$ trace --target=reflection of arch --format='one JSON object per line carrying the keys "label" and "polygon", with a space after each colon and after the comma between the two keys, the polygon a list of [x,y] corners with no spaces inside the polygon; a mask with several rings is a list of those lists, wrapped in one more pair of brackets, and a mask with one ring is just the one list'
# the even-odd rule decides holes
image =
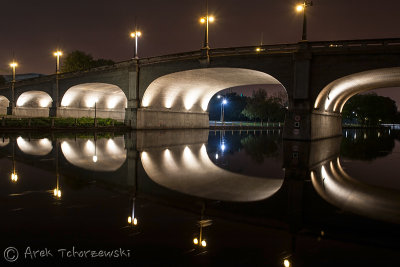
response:
{"label": "reflection of arch", "polygon": [[346,76],[330,83],[323,89],[317,97],[314,105],[314,109],[318,109],[331,112],[341,112],[344,105],[349,98],[359,93],[375,89],[389,87],[396,87],[400,85],[400,67],[389,68],[366,71]]}
{"label": "reflection of arch", "polygon": [[100,83],[86,83],[70,87],[65,93],[61,101],[60,115],[64,117],[86,117],[84,116],[94,117],[94,111],[95,103],[96,101],[97,115],[98,117],[111,118],[122,120],[124,119],[125,109],[127,106],[127,99],[123,91],[118,86],[110,84]]}
{"label": "reflection of arch", "polygon": [[64,139],[60,140],[62,153],[69,163],[81,168],[93,171],[114,171],[120,168],[126,160],[126,152],[124,138],[122,137],[116,137],[112,139],[99,139],[95,141],[88,139],[87,140],[81,139],[73,140],[75,139]]}
{"label": "reflection of arch", "polygon": [[311,172],[311,177],[312,183],[319,195],[332,204],[345,210],[348,210],[355,213],[373,218],[399,223],[400,221],[400,193],[397,191],[369,185],[356,180],[348,175],[343,169],[338,158],[335,160],[327,162],[316,168],[316,170]]}
{"label": "reflection of arch", "polygon": [[7,114],[7,108],[9,105],[9,101],[5,96],[1,96],[0,94],[0,114]]}
{"label": "reflection of arch", "polygon": [[43,91],[28,91],[21,94],[18,98],[16,102],[17,109],[16,107],[15,115],[19,116],[34,117],[49,117],[49,108],[53,100],[50,95]]}
{"label": "reflection of arch", "polygon": [[10,143],[10,139],[8,138],[0,138],[0,147],[4,147],[8,145]]}
{"label": "reflection of arch", "polygon": [[263,84],[282,84],[273,77],[263,72],[248,69],[234,68],[204,68],[177,72],[163,76],[153,81],[146,90],[142,99],[141,106],[152,109],[169,109],[179,111],[189,111],[204,112],[207,108],[208,104],[212,96],[221,90],[237,86]]}
{"label": "reflection of arch", "polygon": [[17,143],[20,150],[26,154],[38,156],[44,156],[48,154],[52,151],[53,147],[51,142],[50,140],[46,138],[25,140],[24,138],[20,137],[17,138]]}
{"label": "reflection of arch", "polygon": [[182,145],[172,146],[167,149],[163,148],[152,148],[142,152],[141,157],[142,164],[148,176],[156,183],[172,190],[199,197],[227,201],[235,201],[242,202],[263,200],[271,196],[279,190],[283,183],[283,179],[261,178],[247,176],[230,172],[216,166],[209,158],[204,144],[194,144],[192,145]]}

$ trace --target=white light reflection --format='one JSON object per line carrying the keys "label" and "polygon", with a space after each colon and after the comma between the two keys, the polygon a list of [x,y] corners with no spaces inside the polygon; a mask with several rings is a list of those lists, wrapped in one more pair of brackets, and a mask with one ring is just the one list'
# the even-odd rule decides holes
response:
{"label": "white light reflection", "polygon": [[204,143],[200,144],[180,145],[171,146],[167,149],[152,147],[141,153],[141,158],[142,164],[149,178],[161,186],[187,194],[205,198],[230,201],[254,201],[267,198],[275,193],[282,185],[284,179],[260,178],[247,176],[230,172],[222,169],[215,165],[210,159]]}
{"label": "white light reflection", "polygon": [[20,137],[17,138],[17,144],[20,150],[26,154],[38,156],[44,156],[48,154],[52,151],[53,147],[51,142],[50,140],[46,138],[40,139],[32,139],[29,141],[26,140],[20,136]]}
{"label": "white light reflection", "polygon": [[61,139],[61,149],[67,161],[73,165],[85,169],[95,171],[114,171],[120,168],[126,159],[126,153],[125,144],[123,136],[118,136],[111,139],[106,139],[104,138],[96,139],[96,148],[93,141],[89,139],[77,139],[76,141],[73,139]]}

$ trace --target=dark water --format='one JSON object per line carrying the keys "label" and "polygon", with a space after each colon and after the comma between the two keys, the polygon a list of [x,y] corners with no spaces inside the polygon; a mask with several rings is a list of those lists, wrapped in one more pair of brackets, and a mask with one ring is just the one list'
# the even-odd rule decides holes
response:
{"label": "dark water", "polygon": [[[399,249],[400,227],[400,153],[399,132],[387,129],[367,131],[344,129],[343,137],[312,142],[282,141],[281,131],[162,131],[134,132],[124,135],[99,133],[50,135],[42,134],[4,134],[0,140],[0,161],[1,253],[0,266],[8,264],[5,258],[17,260],[13,264],[78,264],[157,265],[199,265],[284,266],[285,259],[293,266],[396,266]],[[18,179],[11,180],[14,169]]]}

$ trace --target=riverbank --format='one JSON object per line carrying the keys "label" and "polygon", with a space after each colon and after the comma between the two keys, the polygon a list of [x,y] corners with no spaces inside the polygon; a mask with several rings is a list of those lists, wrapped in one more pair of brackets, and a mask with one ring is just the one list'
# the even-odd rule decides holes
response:
{"label": "riverbank", "polygon": [[18,131],[22,130],[45,131],[94,131],[107,131],[124,130],[128,130],[131,128],[123,123],[123,122],[112,119],[95,118],[86,118],[88,117],[80,118],[24,118],[6,117],[2,117],[0,123],[0,131]]}

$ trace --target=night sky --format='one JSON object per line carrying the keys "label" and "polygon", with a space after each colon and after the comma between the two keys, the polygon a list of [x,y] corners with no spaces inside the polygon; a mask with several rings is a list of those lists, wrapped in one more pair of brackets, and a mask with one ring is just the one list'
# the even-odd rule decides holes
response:
{"label": "night sky", "polygon": [[[198,22],[200,16],[205,13],[205,0],[151,0],[133,1],[115,0],[111,1],[101,0],[78,0],[60,1],[40,0],[36,1],[20,0],[2,1],[0,12],[0,73],[7,74],[11,71],[8,65],[15,52],[15,58],[19,62],[18,73],[26,73],[31,72],[49,74],[55,71],[55,60],[52,53],[59,46],[65,53],[78,49],[91,54],[96,58],[111,59],[118,62],[130,59],[133,55],[133,41],[129,36],[129,32],[134,29],[135,19],[143,35],[139,42],[139,57],[147,57],[201,49],[205,29]],[[260,44],[262,34],[264,44],[295,43],[301,39],[302,16],[296,13],[294,8],[298,1],[288,0],[209,0],[209,11],[217,19],[210,27],[210,44],[211,48],[256,45]],[[308,9],[308,37],[309,41],[383,38],[400,38],[399,19],[400,1],[396,0],[314,0],[314,5]]]}

